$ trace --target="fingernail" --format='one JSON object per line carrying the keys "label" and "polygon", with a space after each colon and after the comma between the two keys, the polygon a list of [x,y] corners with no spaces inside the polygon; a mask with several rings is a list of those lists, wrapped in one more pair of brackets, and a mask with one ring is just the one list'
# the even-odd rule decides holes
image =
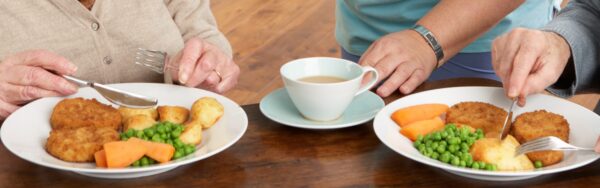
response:
{"label": "fingernail", "polygon": [[517,97],[518,94],[516,90],[514,89],[509,89],[509,94],[508,92],[509,97]]}
{"label": "fingernail", "polygon": [[69,83],[65,83],[63,86],[65,93],[72,93],[76,92],[78,88],[76,88],[78,87],[74,85]]}
{"label": "fingernail", "polygon": [[185,84],[186,83],[188,79],[188,75],[185,73],[183,73],[182,75],[181,73],[180,80],[179,79],[180,83]]}
{"label": "fingernail", "polygon": [[77,71],[78,67],[76,65],[72,64],[69,66],[70,72],[71,73],[75,73]]}

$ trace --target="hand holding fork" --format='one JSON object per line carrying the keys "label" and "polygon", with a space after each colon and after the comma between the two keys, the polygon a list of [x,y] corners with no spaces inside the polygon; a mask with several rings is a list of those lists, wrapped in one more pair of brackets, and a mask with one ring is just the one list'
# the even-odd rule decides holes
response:
{"label": "hand holding fork", "polygon": [[222,50],[211,44],[198,38],[193,38],[186,41],[184,48],[173,57],[168,57],[165,52],[139,49],[136,55],[136,64],[142,65],[154,71],[165,75],[165,81],[173,80],[177,81],[181,84],[190,87],[196,87],[210,90],[218,93],[222,93],[234,87],[237,83],[240,71],[239,67]]}

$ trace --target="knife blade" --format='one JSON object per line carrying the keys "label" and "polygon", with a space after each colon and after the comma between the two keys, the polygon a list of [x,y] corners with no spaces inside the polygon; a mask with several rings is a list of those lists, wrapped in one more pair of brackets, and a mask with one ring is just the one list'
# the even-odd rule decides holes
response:
{"label": "knife blade", "polygon": [[517,102],[517,98],[513,99],[513,100],[506,117],[504,121],[504,122],[500,136],[500,140],[503,140],[508,134],[510,132],[510,128],[512,124],[512,119],[513,109],[514,107]]}

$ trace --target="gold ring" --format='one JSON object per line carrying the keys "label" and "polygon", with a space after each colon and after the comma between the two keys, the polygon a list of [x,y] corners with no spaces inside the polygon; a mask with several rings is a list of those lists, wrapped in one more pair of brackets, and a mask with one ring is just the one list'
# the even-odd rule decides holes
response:
{"label": "gold ring", "polygon": [[214,71],[217,75],[219,78],[219,82],[223,80],[221,79],[223,79],[221,75],[218,71],[214,70]]}

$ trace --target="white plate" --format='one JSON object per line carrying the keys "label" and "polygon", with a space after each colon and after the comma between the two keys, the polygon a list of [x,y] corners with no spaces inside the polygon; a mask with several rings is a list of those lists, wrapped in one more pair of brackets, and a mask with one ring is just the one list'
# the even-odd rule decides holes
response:
{"label": "white plate", "polygon": [[336,129],[349,127],[362,124],[374,118],[375,116],[385,105],[384,101],[377,95],[369,91],[367,91],[355,97],[349,106],[345,111],[341,117],[335,120],[323,122],[308,120],[303,117],[294,105],[289,96],[285,88],[280,88],[270,93],[262,99],[259,106],[262,113],[268,118],[281,124],[299,128],[320,130],[327,129]]}
{"label": "white plate", "polygon": [[[164,172],[180,166],[198,161],[219,153],[232,145],[242,137],[246,130],[248,122],[246,114],[239,105],[227,98],[209,91],[172,85],[144,83],[111,84],[109,85],[120,89],[158,98],[160,105],[176,105],[185,107],[189,109],[196,99],[207,96],[216,98],[224,107],[224,114],[214,126],[204,131],[202,143],[196,147],[197,151],[183,158],[163,164],[153,165],[148,167],[113,169],[96,168],[94,163],[73,163],[60,160],[47,153],[44,148],[47,139],[51,130],[49,121],[54,105],[65,98],[54,97],[37,100],[21,108],[6,119],[0,131],[0,138],[8,150],[21,158],[36,164],[52,168],[76,172],[84,175],[103,178],[132,178],[152,175]],[[86,98],[96,98],[100,103],[111,104],[91,88],[82,88],[75,94],[67,98],[81,97]]]}
{"label": "white plate", "polygon": [[[510,101],[504,95],[502,88],[494,87],[456,87],[452,88],[437,89],[418,93],[401,98],[389,104],[376,115],[374,122],[374,130],[378,138],[387,146],[398,153],[408,158],[424,164],[442,169],[454,174],[477,179],[496,181],[507,181],[531,178],[539,175],[548,174],[574,169],[590,163],[598,159],[600,155],[590,152],[566,152],[563,161],[557,164],[535,170],[527,171],[503,172],[493,171],[474,170],[452,166],[424,156],[415,149],[411,141],[399,133],[400,128],[390,118],[391,114],[397,109],[413,105],[428,103],[441,103],[452,105],[460,102],[471,101],[479,101],[489,103],[505,109],[510,106]],[[595,144],[596,140],[600,134],[600,117],[593,112],[583,107],[569,101],[556,97],[540,94],[527,97],[527,106],[521,108],[516,106],[514,111],[515,117],[522,113],[542,109],[564,116],[570,125],[570,129],[569,142],[577,146],[592,148]]]}

